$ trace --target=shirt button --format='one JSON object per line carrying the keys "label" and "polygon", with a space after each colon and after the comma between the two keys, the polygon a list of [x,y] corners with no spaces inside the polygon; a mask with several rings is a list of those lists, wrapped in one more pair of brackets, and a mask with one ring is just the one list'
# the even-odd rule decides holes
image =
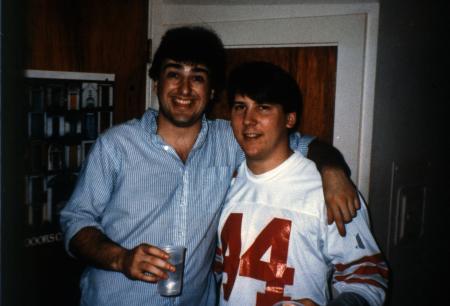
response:
{"label": "shirt button", "polygon": [[165,145],[164,144],[163,148],[166,152],[167,151],[169,150],[169,146]]}

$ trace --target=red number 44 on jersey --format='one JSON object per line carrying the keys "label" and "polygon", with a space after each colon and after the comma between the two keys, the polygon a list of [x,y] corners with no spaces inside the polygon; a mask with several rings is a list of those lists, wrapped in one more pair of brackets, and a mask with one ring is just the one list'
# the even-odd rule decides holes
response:
{"label": "red number 44 on jersey", "polygon": [[[257,292],[256,301],[256,306],[271,306],[276,302],[282,300],[290,300],[290,298],[284,296],[284,285],[293,285],[294,272],[294,268],[287,266],[287,261],[289,241],[291,230],[291,221],[283,219],[277,218],[272,219],[256,238],[250,247],[240,257],[241,249],[241,233],[242,219],[243,215],[239,212],[230,214],[223,227],[221,234],[222,254],[228,254],[223,259],[223,270],[227,275],[227,282],[223,284],[224,299],[228,300],[233,289],[237,274],[266,282],[265,291],[264,293]],[[271,248],[270,262],[260,260],[265,253]]]}

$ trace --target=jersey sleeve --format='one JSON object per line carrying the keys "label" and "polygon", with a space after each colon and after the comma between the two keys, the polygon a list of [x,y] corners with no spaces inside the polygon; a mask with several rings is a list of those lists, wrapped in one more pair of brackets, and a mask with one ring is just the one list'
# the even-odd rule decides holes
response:
{"label": "jersey sleeve", "polygon": [[66,205],[61,212],[60,221],[61,228],[64,234],[65,249],[69,252],[69,242],[78,231],[85,227],[95,227],[101,230],[100,217],[104,210],[108,202],[113,191],[116,169],[118,167],[117,154],[112,154],[106,140],[100,137],[95,143],[83,165],[75,189]]}
{"label": "jersey sleeve", "polygon": [[384,301],[387,287],[388,277],[388,270],[387,265],[369,229],[368,212],[363,200],[360,196],[361,207],[353,221],[346,226],[347,234],[345,237],[340,236],[335,225],[327,226],[326,222],[322,222],[326,227],[325,252],[326,256],[333,266],[334,270],[332,281],[333,290],[339,294],[345,292],[353,292],[363,297],[371,306],[382,305]]}

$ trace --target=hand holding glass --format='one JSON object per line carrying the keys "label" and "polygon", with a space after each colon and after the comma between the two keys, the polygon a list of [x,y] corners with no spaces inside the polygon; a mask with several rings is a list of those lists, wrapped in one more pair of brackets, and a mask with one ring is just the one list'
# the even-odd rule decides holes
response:
{"label": "hand holding glass", "polygon": [[168,278],[159,280],[157,285],[157,289],[160,295],[165,296],[175,296],[180,294],[182,289],[183,277],[184,264],[185,252],[186,248],[182,246],[165,246],[160,248],[169,254],[170,258],[168,259],[169,263],[175,266],[176,270],[175,272],[168,271]]}

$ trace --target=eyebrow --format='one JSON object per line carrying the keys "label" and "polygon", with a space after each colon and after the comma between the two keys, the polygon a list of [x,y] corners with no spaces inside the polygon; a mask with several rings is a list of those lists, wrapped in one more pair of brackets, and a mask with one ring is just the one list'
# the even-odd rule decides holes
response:
{"label": "eyebrow", "polygon": [[[180,69],[184,68],[183,67],[183,65],[178,63],[166,63],[162,68],[162,70],[169,68]],[[209,74],[209,70],[208,69],[203,67],[193,66],[192,71],[195,72],[202,72],[208,74]]]}
{"label": "eyebrow", "polygon": [[235,98],[232,102],[232,104],[238,104],[238,103],[242,104],[246,103],[244,101],[236,99]]}

